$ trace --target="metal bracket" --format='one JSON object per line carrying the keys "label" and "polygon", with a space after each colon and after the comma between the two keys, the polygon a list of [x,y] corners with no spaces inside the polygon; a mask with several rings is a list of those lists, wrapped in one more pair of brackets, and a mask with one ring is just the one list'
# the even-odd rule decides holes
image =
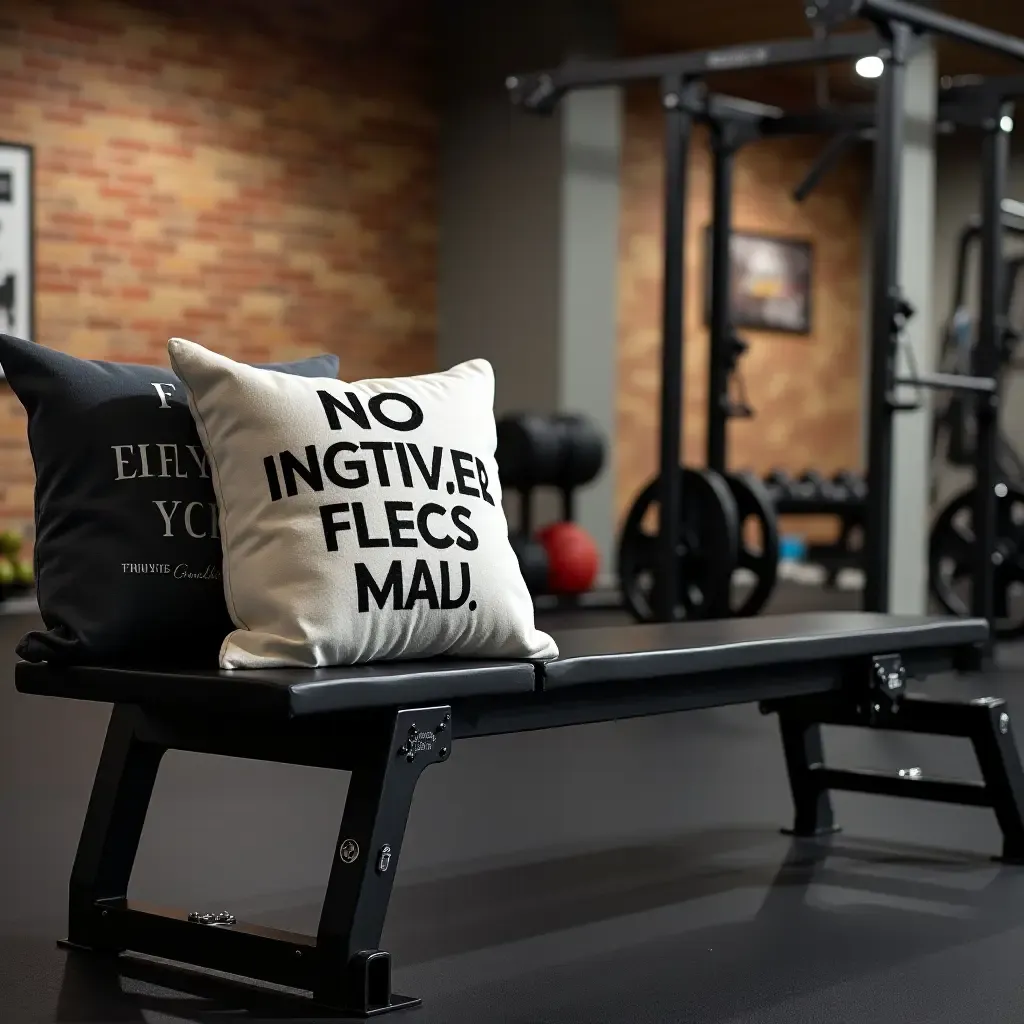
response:
{"label": "metal bracket", "polygon": [[808,21],[812,26],[820,26],[826,31],[831,31],[857,16],[863,0],[810,0],[805,9],[805,14]]}
{"label": "metal bracket", "polygon": [[737,115],[736,119],[712,121],[713,126],[710,136],[711,146],[716,152],[733,153],[750,143],[757,141],[762,138],[761,124],[764,117],[752,115],[741,119]]}
{"label": "metal bracket", "polygon": [[[404,741],[397,751],[410,764],[420,760],[429,763],[446,760],[450,756],[451,740],[451,711],[445,707],[440,709],[427,709],[422,712],[415,712],[415,717],[424,721],[410,721],[406,727]],[[434,723],[424,718],[433,711],[437,711],[438,722]]]}
{"label": "metal bracket", "polygon": [[663,109],[667,112],[685,113],[695,118],[704,114],[706,107],[706,88],[701,81],[675,76],[668,76],[661,81],[661,100]]}
{"label": "metal bracket", "polygon": [[866,702],[858,704],[858,711],[869,727],[875,727],[898,713],[900,709],[900,703],[906,692],[906,671],[899,654],[872,657],[867,690]]}
{"label": "metal bracket", "polygon": [[763,701],[758,705],[762,714],[778,713],[783,716],[792,716],[808,724],[831,721],[837,714],[842,720],[840,724],[858,725],[871,728],[886,725],[899,713],[901,703],[906,695],[906,669],[899,654],[874,655],[861,663],[849,680],[845,690],[825,694]]}
{"label": "metal bracket", "polygon": [[521,76],[509,76],[505,83],[509,96],[514,105],[518,105],[531,112],[543,115],[550,115],[555,109],[563,94],[556,86],[550,74],[541,73]]}
{"label": "metal bracket", "polygon": [[237,924],[235,916],[227,912],[207,913],[191,912],[188,916],[188,922],[203,925],[233,925]]}

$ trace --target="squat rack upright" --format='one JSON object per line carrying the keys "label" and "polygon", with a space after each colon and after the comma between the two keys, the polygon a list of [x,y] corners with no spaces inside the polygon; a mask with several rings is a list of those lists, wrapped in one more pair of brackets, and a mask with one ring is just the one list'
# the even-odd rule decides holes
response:
{"label": "squat rack upright", "polygon": [[[878,84],[873,186],[872,302],[868,461],[864,548],[866,574],[864,609],[883,612],[888,610],[892,435],[892,416],[900,408],[893,395],[893,385],[907,383],[928,388],[973,392],[977,396],[976,487],[973,517],[976,549],[972,593],[972,613],[993,623],[997,469],[996,464],[999,362],[1004,326],[998,314],[1003,289],[1002,214],[1010,136],[1000,128],[999,106],[1007,101],[996,90],[983,93],[978,107],[987,113],[980,121],[984,134],[982,161],[980,323],[971,377],[930,373],[911,380],[900,380],[895,373],[899,325],[908,312],[898,284],[898,238],[900,199],[900,160],[905,138],[904,106],[908,53],[915,34],[928,33],[945,37],[1024,62],[1024,41],[902,0],[809,0],[805,10],[810,23],[830,32],[855,17],[872,22],[887,41],[883,73]],[[956,99],[947,93],[946,103]]]}
{"label": "squat rack upright", "polygon": [[[979,338],[975,378],[956,379],[934,373],[900,381],[895,372],[898,335],[910,311],[899,290],[897,265],[900,200],[900,158],[904,140],[904,103],[907,61],[916,32],[934,32],[1024,61],[1024,42],[899,0],[810,0],[805,9],[810,22],[830,32],[849,19],[860,17],[873,23],[874,32],[756,43],[729,48],[619,60],[567,62],[552,70],[510,76],[506,83],[512,102],[531,112],[549,114],[569,91],[657,80],[665,117],[664,269],[662,303],[662,390],[660,408],[659,563],[673,567],[679,540],[682,499],[679,469],[683,389],[685,208],[688,152],[694,121],[714,114],[716,101],[737,109],[743,102],[708,96],[703,79],[715,73],[847,61],[870,55],[882,57],[885,67],[876,91],[873,187],[874,228],[871,294],[871,353],[865,557],[864,609],[884,613],[888,606],[892,438],[892,416],[900,408],[893,391],[899,383],[974,391],[995,398],[997,365],[990,359],[991,338]],[[979,497],[975,520],[982,563],[988,563],[988,586],[975,586],[974,602],[991,621],[991,552],[995,523],[994,477],[979,461]],[[677,619],[679,581],[673,571],[665,571],[653,596],[655,617],[661,622]],[[979,414],[979,443],[994,445],[994,430],[982,437]],[[723,249],[712,262],[726,266],[729,250]],[[993,261],[983,257],[983,277]]]}
{"label": "squat rack upright", "polygon": [[[780,40],[730,48],[608,61],[570,61],[552,70],[513,75],[506,82],[512,102],[531,112],[548,115],[570,91],[657,81],[665,118],[664,250],[661,324],[662,328],[658,563],[669,568],[676,563],[682,507],[680,464],[683,385],[684,305],[684,245],[686,229],[687,160],[695,121],[747,110],[757,117],[782,113],[756,103],[708,95],[703,79],[715,73],[847,61],[878,54],[883,44],[874,31],[815,39]],[[677,619],[679,581],[674,571],[665,571],[652,595],[654,616],[659,622]]]}

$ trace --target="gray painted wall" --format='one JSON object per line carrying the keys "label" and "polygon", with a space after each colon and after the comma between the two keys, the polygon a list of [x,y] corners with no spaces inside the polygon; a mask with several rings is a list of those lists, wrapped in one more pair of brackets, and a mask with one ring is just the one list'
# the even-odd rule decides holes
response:
{"label": "gray painted wall", "polygon": [[[934,48],[925,46],[909,64],[906,94],[906,133],[902,156],[902,191],[900,208],[899,279],[903,293],[916,311],[902,338],[902,350],[898,358],[899,372],[931,372],[934,360],[934,279],[931,265],[935,227],[935,117],[938,81]],[[927,529],[929,517],[931,418],[927,401],[920,411],[898,413],[894,419],[891,513],[889,608],[892,613],[923,614],[927,606]],[[900,398],[911,399],[917,397],[907,389],[901,389]]]}
{"label": "gray painted wall", "polygon": [[[621,104],[617,89],[567,97],[552,118],[538,118],[512,108],[502,87],[506,75],[552,65],[564,55],[607,55],[615,50],[616,28],[610,4],[562,2],[491,6],[454,0],[445,7],[446,83],[442,154],[438,353],[441,366],[480,355],[491,360],[497,377],[496,411],[575,411],[589,415],[611,441],[614,436],[615,360]],[[604,567],[610,566],[614,532],[613,475],[610,465],[599,480],[581,492],[576,515],[598,542]],[[551,496],[537,506],[538,521],[557,517]]]}
{"label": "gray painted wall", "polygon": [[513,408],[548,409],[556,402],[557,380],[548,370],[559,330],[561,162],[561,119],[528,117],[511,108],[502,85],[506,73],[532,67],[545,40],[535,23],[533,33],[503,5],[493,8],[494,30],[489,35],[480,20],[481,6],[455,1],[446,5],[444,64],[447,72],[442,136],[438,316],[438,361],[444,367],[468,358],[487,357],[493,364],[496,377],[496,411],[500,414]]}
{"label": "gray painted wall", "polygon": [[619,90],[577,93],[567,98],[563,111],[563,175],[561,241],[561,279],[562,283],[557,408],[584,413],[601,427],[609,441],[609,458],[605,471],[581,493],[576,517],[598,542],[606,572],[613,567],[615,478],[611,457],[616,431],[618,237],[620,202],[620,160],[622,125],[622,102]]}

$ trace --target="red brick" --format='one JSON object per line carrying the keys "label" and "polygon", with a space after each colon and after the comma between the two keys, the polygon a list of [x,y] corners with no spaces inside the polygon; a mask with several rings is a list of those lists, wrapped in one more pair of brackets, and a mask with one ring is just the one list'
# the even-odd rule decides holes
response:
{"label": "red brick", "polygon": [[137,200],[142,198],[141,193],[136,189],[130,188],[123,186],[104,185],[99,190],[99,194],[106,198],[133,200]]}
{"label": "red brick", "polygon": [[159,218],[160,213],[160,208],[154,204],[136,203],[127,203],[124,208],[125,215],[134,220]]}
{"label": "red brick", "polygon": [[225,322],[227,318],[225,314],[221,312],[210,310],[190,309],[186,309],[181,313],[187,322],[194,323],[221,323]]}
{"label": "red brick", "polygon": [[51,122],[73,125],[79,125],[84,123],[85,119],[83,114],[75,113],[69,109],[60,111],[54,110],[46,110],[43,115],[45,120]]}
{"label": "red brick", "polygon": [[82,230],[73,232],[71,237],[77,244],[91,248],[108,245],[110,241],[108,236],[99,232]]}
{"label": "red brick", "polygon": [[100,42],[100,36],[97,32],[71,25],[62,24],[55,19],[45,24],[36,27],[35,31],[39,36],[50,39],[77,44],[85,44],[91,48]]}
{"label": "red brick", "polygon": [[132,172],[130,173],[122,173],[117,175],[117,180],[122,183],[129,185],[142,185],[149,186],[154,183],[154,176],[151,174]]}
{"label": "red brick", "polygon": [[[35,52],[22,52],[22,66],[29,70],[34,70],[46,72],[59,72],[63,66],[61,62],[55,58],[51,57]],[[11,78],[16,77],[11,72]]]}
{"label": "red brick", "polygon": [[85,100],[75,97],[68,99],[68,105],[70,109],[78,111],[107,113],[109,108],[105,104],[90,100]]}
{"label": "red brick", "polygon": [[158,75],[162,69],[162,65],[160,59],[130,58],[123,63],[125,67],[134,72],[138,72],[147,75]]}
{"label": "red brick", "polygon": [[194,155],[194,148],[178,145],[154,145],[153,150],[160,155],[185,159],[192,159]]}
{"label": "red brick", "polygon": [[129,138],[115,138],[108,139],[106,144],[112,148],[119,149],[132,150],[138,152],[148,152],[151,148],[149,144],[141,140]]}
{"label": "red brick", "polygon": [[80,227],[91,227],[94,223],[94,217],[88,214],[81,214],[62,211],[55,211],[50,215],[49,219],[52,224],[73,226]]}

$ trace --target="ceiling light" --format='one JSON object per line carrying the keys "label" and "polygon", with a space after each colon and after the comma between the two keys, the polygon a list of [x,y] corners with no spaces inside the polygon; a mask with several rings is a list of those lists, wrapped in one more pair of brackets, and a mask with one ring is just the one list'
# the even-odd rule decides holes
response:
{"label": "ceiling light", "polygon": [[1007,115],[1003,115],[1000,120],[1000,127],[1003,132],[1008,133],[1012,133],[1014,126],[1014,122],[1013,118]]}
{"label": "ceiling light", "polygon": [[883,73],[884,69],[884,63],[880,57],[872,55],[863,57],[856,62],[855,69],[858,75],[862,77],[871,79],[880,77]]}

